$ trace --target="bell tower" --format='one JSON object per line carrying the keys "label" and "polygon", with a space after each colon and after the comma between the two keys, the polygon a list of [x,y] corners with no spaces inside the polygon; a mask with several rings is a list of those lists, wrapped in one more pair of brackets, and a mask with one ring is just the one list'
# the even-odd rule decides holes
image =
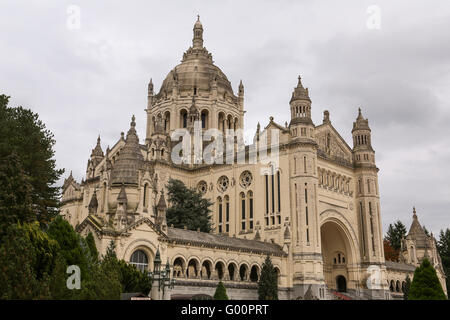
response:
{"label": "bell tower", "polygon": [[[355,200],[358,223],[361,264],[362,271],[374,265],[378,265],[380,267],[382,278],[385,273],[385,263],[380,212],[380,200],[378,184],[378,169],[375,163],[375,152],[372,147],[371,138],[371,131],[368,120],[364,118],[359,107],[357,119],[353,124],[352,134],[353,138],[353,158],[356,182]],[[385,288],[383,284],[379,290],[372,290],[371,295],[383,297]]]}
{"label": "bell tower", "polygon": [[322,264],[320,232],[317,197],[318,175],[316,166],[318,145],[314,138],[315,127],[311,117],[311,101],[308,89],[303,87],[300,75],[297,86],[294,90],[290,102],[291,120],[289,126],[291,137],[290,164],[290,187],[292,200],[290,223],[292,227],[291,238],[293,279],[294,297],[315,296],[323,300],[325,287]]}

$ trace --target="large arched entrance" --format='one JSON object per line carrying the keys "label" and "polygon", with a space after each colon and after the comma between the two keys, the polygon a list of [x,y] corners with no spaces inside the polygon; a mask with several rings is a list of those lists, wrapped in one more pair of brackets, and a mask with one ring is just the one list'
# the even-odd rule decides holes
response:
{"label": "large arched entrance", "polygon": [[345,293],[349,289],[355,289],[354,287],[356,282],[355,275],[351,269],[351,266],[354,262],[354,246],[352,245],[352,241],[347,229],[342,222],[336,219],[326,219],[321,226],[321,239],[323,262],[323,271],[326,284],[330,289]]}

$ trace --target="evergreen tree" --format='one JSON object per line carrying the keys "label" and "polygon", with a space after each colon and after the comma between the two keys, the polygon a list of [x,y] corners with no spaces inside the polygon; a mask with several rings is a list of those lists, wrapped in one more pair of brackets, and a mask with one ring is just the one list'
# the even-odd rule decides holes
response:
{"label": "evergreen tree", "polygon": [[42,275],[39,280],[34,269],[39,263],[41,253],[36,251],[30,238],[27,234],[26,228],[21,227],[15,224],[9,226],[5,233],[0,246],[0,299],[44,299],[49,298],[48,285],[48,277],[46,273]]}
{"label": "evergreen tree", "polygon": [[82,246],[84,239],[77,233],[69,223],[60,216],[58,216],[49,226],[48,235],[59,243],[60,249],[59,253],[62,255],[65,260],[67,266],[76,265],[80,267],[82,280],[88,278],[90,273],[88,271],[88,257],[85,250]]}
{"label": "evergreen tree", "polygon": [[278,300],[278,279],[277,273],[273,265],[269,256],[267,256],[264,263],[263,262],[262,269],[260,279],[258,282],[258,292],[259,300]]}
{"label": "evergreen tree", "polygon": [[168,225],[172,225],[177,228],[184,228],[185,225],[190,230],[195,230],[199,229],[203,232],[211,232],[211,220],[210,216],[212,203],[209,199],[203,198],[201,193],[193,189],[187,188],[181,180],[170,179],[167,186],[168,192],[168,199],[171,206],[168,208],[166,217]]}
{"label": "evergreen tree", "polygon": [[409,276],[410,275],[407,275],[405,281],[406,283],[404,293],[403,299],[406,300],[408,300],[408,297],[411,285],[411,280]]}
{"label": "evergreen tree", "polygon": [[399,251],[401,247],[401,239],[406,236],[407,231],[406,228],[403,223],[399,220],[393,224],[395,225],[390,224],[386,235],[385,240],[388,240],[393,248],[397,251],[399,252]]}
{"label": "evergreen tree", "polygon": [[[60,188],[55,186],[63,171],[56,169],[56,163],[53,149],[55,142],[53,135],[45,126],[36,113],[18,106],[14,108],[8,107],[9,97],[4,95],[0,95],[0,159],[6,161],[10,171],[19,176],[26,175],[28,179],[21,178],[17,183],[10,183],[14,188],[14,190],[1,188],[0,194],[7,193],[0,196],[0,206],[3,214],[13,215],[12,220],[25,221],[20,219],[24,215],[28,218],[29,209],[23,212],[17,211],[16,206],[21,204],[20,197],[31,197],[32,209],[37,220],[42,224],[47,224],[58,212]],[[4,198],[11,200],[12,207],[5,209],[5,202],[1,203]],[[25,191],[32,185],[32,192]],[[18,159],[9,158],[14,154]],[[24,182],[23,186],[18,185],[20,181]],[[28,206],[28,199],[23,205]],[[20,160],[20,166],[16,160]],[[17,190],[21,191],[16,195]]]}
{"label": "evergreen tree", "polygon": [[229,300],[229,299],[226,293],[226,289],[223,283],[220,281],[217,286],[216,289],[214,296],[213,295],[214,300]]}
{"label": "evergreen tree", "polygon": [[430,233],[426,228],[424,224],[422,227],[424,231],[424,233],[428,236],[430,236]]}
{"label": "evergreen tree", "polygon": [[438,240],[437,244],[437,248],[442,261],[442,264],[443,268],[446,278],[446,282],[447,292],[450,293],[450,229],[446,228],[445,233],[442,229],[440,232],[439,242]]}
{"label": "evergreen tree", "polygon": [[148,295],[151,289],[151,285],[152,285],[150,277],[148,277],[147,273],[139,270],[134,266],[122,260],[119,261],[120,273],[120,280],[122,288],[122,292],[139,292]]}
{"label": "evergreen tree", "polygon": [[90,251],[90,254],[94,262],[98,261],[98,252],[92,232],[89,232],[85,239]]}
{"label": "evergreen tree", "polygon": [[409,292],[408,293],[408,300],[447,300],[443,290],[438,278],[435,270],[431,264],[430,264],[429,260],[425,258],[422,262],[420,266],[416,268]]}
{"label": "evergreen tree", "polygon": [[36,220],[36,214],[34,213],[32,199],[33,188],[30,177],[25,173],[20,160],[16,153],[12,153],[0,159],[0,240],[4,233],[10,225],[20,222],[31,222]]}

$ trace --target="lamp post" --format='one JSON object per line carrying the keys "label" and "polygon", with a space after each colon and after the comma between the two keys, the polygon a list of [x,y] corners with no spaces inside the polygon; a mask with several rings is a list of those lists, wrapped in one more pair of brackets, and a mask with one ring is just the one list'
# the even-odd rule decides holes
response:
{"label": "lamp post", "polygon": [[169,258],[166,264],[165,269],[161,270],[161,259],[159,250],[159,246],[155,256],[154,263],[153,272],[149,272],[148,276],[152,278],[152,282],[151,297],[154,300],[166,300],[165,292],[166,294],[166,288],[173,289],[175,283],[174,279],[170,277],[170,269]]}

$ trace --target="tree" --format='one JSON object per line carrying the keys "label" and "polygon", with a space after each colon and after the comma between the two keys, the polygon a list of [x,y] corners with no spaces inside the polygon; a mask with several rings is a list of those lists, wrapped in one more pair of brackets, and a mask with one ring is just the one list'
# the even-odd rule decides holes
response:
{"label": "tree", "polygon": [[152,285],[150,277],[148,276],[146,272],[143,272],[137,269],[135,266],[128,263],[123,260],[119,260],[120,274],[120,280],[122,288],[122,292],[139,292],[148,295],[151,289],[151,285]]}
{"label": "tree", "polygon": [[385,259],[387,260],[394,261],[398,261],[399,253],[399,251],[396,251],[391,245],[389,241],[385,239],[383,242],[384,248]]}
{"label": "tree", "polygon": [[420,266],[416,268],[409,292],[408,293],[408,300],[445,300],[447,299],[437,276],[436,271],[430,263],[428,259],[425,258],[422,262]]}
{"label": "tree", "polygon": [[0,159],[0,240],[9,226],[18,222],[31,222],[36,220],[36,215],[33,210],[32,197],[33,189],[30,177],[25,173],[20,160],[16,153],[12,153]]}
{"label": "tree", "polygon": [[216,290],[214,296],[213,295],[214,300],[229,300],[229,299],[226,293],[226,289],[224,285],[220,280],[216,288]]}
{"label": "tree", "polygon": [[67,266],[76,265],[80,267],[82,280],[88,278],[90,274],[88,271],[88,258],[86,250],[81,246],[85,240],[77,233],[69,223],[60,216],[58,216],[49,226],[48,231],[48,235],[59,243],[60,248],[59,252],[65,260]]}
{"label": "tree", "polygon": [[199,229],[203,232],[211,232],[211,220],[210,216],[212,203],[209,199],[203,198],[201,193],[193,189],[187,188],[181,180],[170,179],[168,185],[166,186],[168,190],[168,200],[171,205],[167,212],[166,216],[168,225],[172,225],[177,228],[184,228],[185,226],[190,230],[195,230]]}
{"label": "tree", "polygon": [[437,244],[437,248],[442,261],[443,270],[445,274],[446,278],[446,282],[447,292],[450,292],[450,229],[446,228],[445,233],[442,229],[440,232],[439,242],[438,240]]}
{"label": "tree", "polygon": [[403,223],[399,220],[393,224],[395,225],[390,224],[386,235],[385,240],[388,240],[393,248],[397,251],[399,251],[401,247],[401,239],[406,236],[407,231],[406,228]]}
{"label": "tree", "polygon": [[404,290],[404,294],[403,298],[404,300],[408,300],[409,293],[411,285],[411,280],[409,276],[410,275],[407,275],[405,281],[406,282]]}
{"label": "tree", "polygon": [[262,269],[260,279],[258,282],[258,292],[259,300],[278,300],[278,276],[269,256],[267,256],[264,263],[263,262]]}
{"label": "tree", "polygon": [[40,253],[35,250],[26,229],[16,224],[9,226],[5,233],[0,246],[0,299],[44,299],[49,298],[48,285],[48,276],[45,272],[39,280],[34,269],[38,264]]}
{"label": "tree", "polygon": [[[17,197],[24,196],[24,193],[31,197],[32,209],[36,219],[43,225],[47,224],[56,216],[59,203],[60,188],[55,186],[59,178],[64,171],[56,169],[56,162],[53,148],[55,141],[51,132],[47,129],[37,114],[20,106],[14,108],[8,107],[10,96],[0,95],[0,159],[5,161],[14,174],[20,176],[20,181],[15,183],[13,191],[22,190]],[[7,192],[7,196],[0,195],[0,199],[4,198],[12,200],[13,205],[8,209],[2,208],[4,214],[12,215],[14,220],[22,215],[29,217],[27,209],[22,214],[16,209],[14,199],[11,199],[11,190],[0,188],[0,194]],[[29,195],[27,190],[31,184],[32,191]],[[23,187],[20,186],[19,182],[24,182]],[[10,158],[14,153],[16,159]],[[27,175],[28,179],[24,179],[23,175]],[[28,201],[23,204],[28,206]]]}
{"label": "tree", "polygon": [[92,232],[89,232],[85,239],[90,251],[90,254],[94,262],[98,261],[98,252]]}

